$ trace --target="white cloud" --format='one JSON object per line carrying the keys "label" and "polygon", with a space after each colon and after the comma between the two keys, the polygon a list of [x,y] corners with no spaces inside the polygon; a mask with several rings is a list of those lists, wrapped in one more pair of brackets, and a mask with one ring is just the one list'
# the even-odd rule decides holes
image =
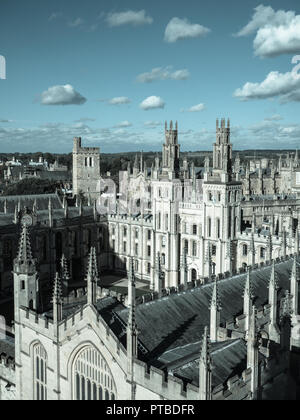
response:
{"label": "white cloud", "polygon": [[200,112],[204,110],[205,109],[205,105],[202,103],[195,105],[191,107],[186,111],[188,112]]}
{"label": "white cloud", "polygon": [[117,105],[128,104],[132,101],[127,97],[116,97],[111,99],[107,102],[111,105]]}
{"label": "white cloud", "polygon": [[84,24],[84,20],[83,19],[79,17],[80,18],[77,18],[69,22],[68,25],[71,27],[78,27]]}
{"label": "white cloud", "polygon": [[56,20],[58,18],[62,17],[62,13],[60,12],[54,12],[56,13],[52,13],[49,17],[48,20],[51,21]]}
{"label": "white cloud", "polygon": [[64,85],[59,85],[48,88],[49,89],[41,94],[41,104],[44,105],[81,105],[85,103],[86,99],[79,93],[69,84]]}
{"label": "white cloud", "polygon": [[165,38],[164,36],[165,41],[169,43],[173,43],[179,40],[190,38],[196,38],[203,37],[209,33],[211,30],[199,24],[194,24],[186,19],[182,19],[175,17],[170,20],[167,26],[165,32]]}
{"label": "white cloud", "polygon": [[278,121],[283,120],[283,117],[282,116],[278,114],[275,114],[270,117],[267,117],[263,120],[268,121]]}
{"label": "white cloud", "polygon": [[133,126],[131,125],[133,124],[128,121],[123,121],[119,123],[120,124],[115,125],[115,128],[127,128]]}
{"label": "white cloud", "polygon": [[140,108],[144,110],[148,110],[162,108],[160,109],[164,108],[165,104],[165,103],[162,99],[162,98],[155,96],[151,96],[147,98],[140,104]]}
{"label": "white cloud", "polygon": [[240,36],[246,36],[256,32],[256,35],[253,43],[255,55],[263,57],[271,57],[283,54],[291,54],[300,52],[300,15],[296,15],[295,11],[288,11],[280,10],[276,11],[270,6],[260,5],[254,9],[255,11],[250,22],[235,35]]}
{"label": "white cloud", "polygon": [[74,122],[92,122],[96,121],[96,119],[87,117],[83,117],[77,120],[74,120]]}
{"label": "white cloud", "polygon": [[153,21],[152,17],[148,16],[145,11],[146,10],[135,11],[131,10],[126,11],[118,13],[112,13],[108,14],[106,20],[109,25],[109,26],[113,27],[130,24],[135,26],[147,24],[151,24]]}
{"label": "white cloud", "polygon": [[269,73],[264,81],[260,83],[255,83],[247,82],[243,87],[238,89],[234,92],[234,96],[244,101],[252,99],[265,99],[270,98],[279,97],[281,102],[283,103],[295,101],[300,101],[300,78],[297,78],[293,72],[281,73],[274,71]]}
{"label": "white cloud", "polygon": [[162,122],[158,121],[145,121],[144,124],[145,127],[150,128],[155,128],[161,126],[162,126]]}
{"label": "white cloud", "polygon": [[174,80],[185,80],[189,78],[190,74],[188,70],[186,69],[179,70],[173,71],[171,66],[164,68],[160,67],[152,69],[150,72],[146,72],[141,74],[137,76],[137,81],[140,83],[150,83],[157,80],[165,80],[169,79]]}

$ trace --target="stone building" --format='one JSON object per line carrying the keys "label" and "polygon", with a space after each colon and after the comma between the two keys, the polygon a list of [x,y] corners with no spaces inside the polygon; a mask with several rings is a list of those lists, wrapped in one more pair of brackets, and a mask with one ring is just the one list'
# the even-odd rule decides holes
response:
{"label": "stone building", "polygon": [[81,192],[85,193],[91,196],[92,199],[98,198],[100,193],[100,155],[99,148],[83,147],[81,145],[81,138],[74,138],[73,155],[73,191],[74,195],[78,195]]}
{"label": "stone building", "polygon": [[[95,249],[91,248],[86,274],[87,290],[85,300],[64,304],[63,289],[65,272],[59,271],[54,276],[52,299],[42,313],[39,304],[39,285],[36,261],[32,252],[28,226],[23,224],[17,256],[14,261],[14,294],[15,310],[14,337],[0,338],[0,399],[43,400],[113,400],[117,399],[204,400],[219,400],[296,399],[299,383],[300,318],[299,313],[299,257],[295,255],[279,259],[233,276],[219,276],[205,285],[189,283],[179,290],[172,289],[144,296],[142,300],[136,298],[134,258],[130,259],[127,307],[117,299],[110,296],[99,298],[100,280]],[[161,266],[157,260],[156,276],[161,277]]]}
{"label": "stone building", "polygon": [[[10,229],[6,234],[14,238],[21,232],[18,248],[16,239],[10,250],[10,259],[14,289],[14,322],[5,339],[0,339],[0,398],[5,399],[155,399],[233,400],[250,399],[292,399],[299,396],[299,372],[300,326],[299,303],[299,170],[297,166],[289,168],[289,187],[286,194],[264,194],[264,187],[246,194],[242,166],[232,161],[232,145],[230,141],[230,122],[217,121],[212,167],[207,156],[202,174],[197,178],[195,166],[185,159],[181,162],[177,123],[165,127],[162,162],[157,156],[151,168],[147,168],[142,157],[136,159],[133,167],[122,173],[119,193],[100,199],[100,149],[81,148],[81,139],[74,139],[73,160],[73,184],[76,206],[69,206],[66,199],[56,201],[57,208],[53,210],[52,199],[43,210],[32,204],[16,204],[13,211],[9,210],[9,199],[3,199],[3,229]],[[100,270],[121,273],[128,278],[128,297],[104,293]],[[148,281],[150,293],[136,299],[136,280]],[[45,248],[49,259],[44,267],[41,255]],[[84,207],[80,199],[82,193],[88,197],[88,205]],[[40,235],[47,238],[46,242],[36,241]],[[49,288],[50,282],[53,286],[52,293],[45,293]]]}

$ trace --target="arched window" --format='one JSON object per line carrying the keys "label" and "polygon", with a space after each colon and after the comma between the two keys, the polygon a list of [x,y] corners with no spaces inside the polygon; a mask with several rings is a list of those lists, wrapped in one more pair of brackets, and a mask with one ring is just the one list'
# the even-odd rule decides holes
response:
{"label": "arched window", "polygon": [[194,241],[192,243],[192,254],[195,258],[197,255],[197,243],[198,242]]}
{"label": "arched window", "polygon": [[218,217],[216,220],[216,235],[219,240],[220,237],[220,220]]}
{"label": "arched window", "polygon": [[192,269],[191,272],[191,279],[192,281],[196,281],[197,279],[197,271],[194,269]]}
{"label": "arched window", "polygon": [[34,367],[33,371],[34,375],[34,400],[47,400],[47,354],[43,346],[39,343],[34,346],[33,351],[33,361]]}
{"label": "arched window", "polygon": [[116,389],[114,380],[108,365],[99,351],[90,346],[80,351],[73,364],[73,369],[74,399],[79,400],[112,400],[116,399]]}
{"label": "arched window", "polygon": [[243,252],[243,256],[247,256],[248,254],[248,248],[246,244],[244,244],[242,248]]}
{"label": "arched window", "polygon": [[212,218],[208,217],[207,222],[207,233],[208,237],[211,237],[211,219]]}
{"label": "arched window", "polygon": [[188,240],[184,240],[184,251],[187,256],[189,252],[189,245]]}

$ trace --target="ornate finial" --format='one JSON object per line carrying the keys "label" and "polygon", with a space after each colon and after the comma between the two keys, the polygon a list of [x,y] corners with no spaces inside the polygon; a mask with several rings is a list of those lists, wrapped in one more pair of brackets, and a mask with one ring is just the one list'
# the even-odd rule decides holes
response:
{"label": "ornate finial", "polygon": [[269,288],[272,287],[276,290],[280,289],[279,288],[278,283],[278,278],[275,267],[275,260],[273,260],[272,263],[271,273],[269,285]]}
{"label": "ornate finial", "polygon": [[208,328],[209,327],[205,326],[200,352],[200,362],[202,362],[205,366],[209,366],[211,362],[210,351],[210,340],[208,332]]}
{"label": "ornate finial", "polygon": [[88,263],[87,278],[89,278],[94,281],[96,281],[99,279],[98,266],[97,262],[96,249],[95,247],[91,247],[89,257]]}
{"label": "ornate finial", "polygon": [[281,321],[284,319],[290,319],[293,314],[292,301],[292,297],[288,290],[287,291],[286,289],[284,298],[282,300],[281,305],[281,317],[280,315]]}
{"label": "ornate finial", "polygon": [[217,278],[216,276],[215,278],[213,291],[212,298],[210,308],[211,309],[216,307],[219,312],[221,309],[221,305],[219,295],[219,290]]}
{"label": "ornate finial", "polygon": [[64,254],[62,256],[60,265],[61,269],[61,276],[63,281],[66,280],[68,281],[70,278],[70,276],[68,268],[68,263],[66,258]]}
{"label": "ornate finial", "polygon": [[131,331],[132,330],[136,329],[135,310],[135,289],[136,287],[134,269],[134,261],[133,257],[130,257],[129,265],[128,284],[128,304],[129,308],[128,321],[128,327]]}
{"label": "ornate finial", "polygon": [[19,243],[19,247],[17,257],[17,261],[21,264],[22,264],[26,263],[30,265],[34,265],[34,260],[32,256],[32,252],[31,247],[30,238],[27,224],[23,224],[22,229],[21,235]]}
{"label": "ornate finial", "polygon": [[54,280],[54,284],[52,298],[52,303],[55,304],[61,304],[63,303],[63,299],[62,284],[61,279],[58,273],[56,272],[55,278]]}
{"label": "ornate finial", "polygon": [[245,286],[244,293],[244,297],[250,297],[248,298],[252,299],[254,295],[253,294],[253,290],[251,278],[251,271],[249,266],[247,273],[247,276]]}

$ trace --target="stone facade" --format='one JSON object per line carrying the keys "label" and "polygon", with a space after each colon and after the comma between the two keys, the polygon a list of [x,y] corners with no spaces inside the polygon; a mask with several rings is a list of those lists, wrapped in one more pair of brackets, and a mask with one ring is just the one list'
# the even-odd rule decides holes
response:
{"label": "stone facade", "polygon": [[[77,207],[69,207],[65,200],[61,208],[54,211],[51,203],[43,213],[16,211],[15,222],[22,229],[13,264],[14,304],[14,328],[9,338],[0,340],[0,399],[45,400],[158,399],[196,400],[295,399],[299,386],[300,372],[291,368],[299,363],[299,251],[297,177],[292,174],[291,195],[268,200],[260,195],[245,197],[242,176],[232,163],[232,146],[230,142],[230,123],[223,120],[218,124],[212,169],[207,161],[202,175],[198,179],[194,165],[185,161],[180,165],[177,123],[165,128],[162,165],[157,157],[151,169],[145,167],[142,157],[124,174],[129,186],[121,191],[113,214],[97,214],[98,205],[91,198],[99,198],[95,187],[100,178],[99,149],[81,149],[81,140],[75,138],[73,156],[74,192],[77,197]],[[36,242],[36,230],[42,227],[45,223],[42,233],[53,237],[53,250],[59,258],[64,254],[64,263],[54,258],[48,278],[53,282],[52,299],[41,299],[39,254],[43,246],[32,246],[32,239]],[[124,273],[128,278],[128,297],[103,295],[100,268]],[[88,267],[86,275],[72,264],[67,264],[75,255],[72,229],[80,231],[75,247],[81,258],[78,264]],[[68,300],[68,286],[77,276],[84,295]],[[136,298],[136,279],[148,281],[151,293]],[[84,208],[78,198],[80,191],[90,197],[88,206]],[[54,242],[59,230],[62,241]]]}
{"label": "stone facade", "polygon": [[100,153],[99,148],[81,147],[81,137],[78,138],[74,138],[73,155],[73,194],[77,195],[81,192],[89,196],[93,199],[98,198],[100,193]]}

